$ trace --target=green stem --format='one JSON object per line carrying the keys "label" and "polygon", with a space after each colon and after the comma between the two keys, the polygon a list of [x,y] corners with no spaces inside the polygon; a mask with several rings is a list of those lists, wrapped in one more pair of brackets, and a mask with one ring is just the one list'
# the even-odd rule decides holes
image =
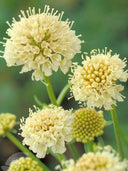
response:
{"label": "green stem", "polygon": [[93,152],[93,141],[89,141],[89,142],[84,144],[84,149],[86,153],[91,152]]}
{"label": "green stem", "polygon": [[66,156],[64,154],[54,153],[53,152],[50,148],[49,150],[50,154],[54,157],[55,157],[55,158],[59,163],[60,161],[61,166],[62,164],[63,169],[66,168],[65,165],[65,163],[64,165],[62,161],[65,161],[66,160]]}
{"label": "green stem", "polygon": [[46,85],[47,90],[51,103],[57,106],[59,105],[57,104],[55,95],[50,81],[50,78],[44,75],[44,78]]}
{"label": "green stem", "polygon": [[29,157],[36,161],[41,168],[43,168],[43,171],[50,171],[50,169],[46,166],[37,158],[36,158],[34,154],[32,153],[24,146],[22,144],[18,139],[9,132],[6,132],[6,135],[8,138],[10,140],[23,152]]}
{"label": "green stem", "polygon": [[114,105],[112,105],[112,110],[109,112],[111,113],[114,126],[115,135],[116,139],[117,146],[121,157],[123,160],[124,156],[123,151],[121,143],[120,134],[119,129],[119,125],[117,117],[116,110]]}
{"label": "green stem", "polygon": [[69,150],[74,158],[76,159],[74,160],[78,160],[80,156],[79,155],[78,151],[76,149],[75,145],[72,143],[68,143],[68,146]]}
{"label": "green stem", "polygon": [[128,140],[123,131],[121,127],[119,125],[120,136],[121,134],[122,139],[126,145],[128,149]]}
{"label": "green stem", "polygon": [[62,90],[57,99],[57,103],[59,106],[62,102],[65,96],[69,89],[71,85],[69,84],[67,84]]}
{"label": "green stem", "polygon": [[103,139],[100,135],[99,137],[97,137],[99,143],[103,146],[105,146]]}
{"label": "green stem", "polygon": [[88,153],[89,152],[89,148],[87,143],[85,143],[84,146],[85,153]]}
{"label": "green stem", "polygon": [[93,152],[93,142],[91,141],[88,142],[89,151],[92,152]]}

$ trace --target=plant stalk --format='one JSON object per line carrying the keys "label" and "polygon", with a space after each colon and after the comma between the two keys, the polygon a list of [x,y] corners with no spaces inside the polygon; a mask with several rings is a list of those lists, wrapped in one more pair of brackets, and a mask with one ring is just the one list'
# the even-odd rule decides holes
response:
{"label": "plant stalk", "polygon": [[62,90],[59,95],[57,99],[57,104],[60,106],[66,94],[70,88],[71,85],[69,84],[67,84]]}
{"label": "plant stalk", "polygon": [[54,92],[50,81],[50,78],[44,75],[44,79],[46,84],[47,91],[51,102],[52,104],[58,106]]}
{"label": "plant stalk", "polygon": [[8,138],[10,140],[23,152],[29,157],[33,159],[33,160],[37,162],[40,167],[43,168],[43,171],[50,171],[50,169],[42,163],[39,159],[35,157],[35,155],[31,152],[24,146],[22,144],[18,139],[9,132],[6,132],[6,135]]}
{"label": "plant stalk", "polygon": [[78,160],[80,156],[79,155],[78,151],[76,149],[75,145],[72,143],[68,143],[68,146],[69,150],[76,161],[77,160]]}
{"label": "plant stalk", "polygon": [[116,106],[112,105],[112,110],[110,111],[112,118],[114,126],[115,136],[117,145],[120,155],[121,159],[125,158],[124,157],[123,149],[121,143],[120,135],[119,126],[118,120],[115,107]]}

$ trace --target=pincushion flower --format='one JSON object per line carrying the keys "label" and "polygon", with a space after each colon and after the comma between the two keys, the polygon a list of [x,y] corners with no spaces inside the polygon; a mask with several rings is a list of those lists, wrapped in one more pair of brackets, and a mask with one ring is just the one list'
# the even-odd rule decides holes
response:
{"label": "pincushion flower", "polygon": [[30,114],[28,118],[24,121],[24,119],[21,120],[21,131],[22,129],[21,135],[24,139],[23,142],[24,146],[25,144],[28,145],[31,150],[35,153],[37,153],[37,157],[39,158],[43,158],[46,155],[48,148],[52,148],[50,149],[55,153],[64,153],[66,149],[65,146],[65,142],[69,142],[72,140],[71,133],[72,124],[73,116],[71,113],[71,111],[65,110],[64,109],[60,107],[56,107],[52,105],[50,105],[49,108],[45,108],[41,110],[37,109],[36,108],[36,112],[34,112],[31,110],[30,109]]}
{"label": "pincushion flower", "polygon": [[38,167],[38,163],[30,158],[29,157],[23,158],[25,157],[22,157],[16,160],[12,161],[7,171],[43,171],[43,170],[39,165]]}
{"label": "pincushion flower", "polygon": [[118,80],[124,82],[126,82],[128,77],[128,72],[123,70],[125,69],[126,63],[126,59],[122,60],[119,58],[119,54],[117,54],[111,55],[111,50],[109,51],[108,52],[105,48],[105,51],[93,50],[90,54],[90,58],[88,55],[84,61],[83,59],[82,66],[76,64],[73,70],[73,75],[70,81],[71,85],[72,83],[71,91],[75,99],[76,100],[83,104],[88,106],[89,108],[92,107],[96,107],[100,108],[103,107],[107,110],[108,110],[112,109],[111,105],[116,105],[116,101],[123,101],[123,97],[120,92],[125,88],[120,84],[116,84]]}
{"label": "pincushion flower", "polygon": [[106,146],[104,150],[101,152],[95,152],[97,153],[90,152],[82,155],[76,163],[71,162],[71,165],[69,165],[66,170],[65,168],[64,171],[125,171],[128,166],[128,162],[126,160],[122,161],[120,161],[120,159],[118,155],[114,152],[110,146]]}
{"label": "pincushion flower", "polygon": [[16,116],[12,114],[8,113],[4,113],[0,114],[0,136],[3,136],[6,132],[7,131],[13,129],[14,125],[15,127]]}
{"label": "pincushion flower", "polygon": [[81,45],[80,47],[81,41],[78,36],[75,35],[75,31],[71,29],[73,22],[71,22],[67,19],[66,21],[61,21],[64,12],[59,13],[53,9],[50,10],[49,6],[46,5],[42,14],[40,8],[37,14],[35,12],[35,8],[30,8],[25,12],[21,10],[21,15],[19,15],[20,21],[13,20],[12,24],[8,23],[10,27],[7,31],[8,38],[6,39],[4,57],[8,66],[23,65],[23,67],[20,73],[27,72],[33,70],[32,78],[38,80],[43,80],[43,72],[47,76],[52,75],[52,71],[57,71],[60,66],[63,73],[67,73],[72,62],[71,61],[75,54],[80,53]]}
{"label": "pincushion flower", "polygon": [[72,136],[77,142],[81,142],[86,143],[89,141],[95,140],[94,139],[94,138],[99,136],[103,134],[103,128],[105,127],[106,123],[106,122],[103,116],[103,112],[102,111],[98,111],[98,112],[94,109],[90,109],[83,108],[76,110],[74,114],[75,116],[73,120]]}

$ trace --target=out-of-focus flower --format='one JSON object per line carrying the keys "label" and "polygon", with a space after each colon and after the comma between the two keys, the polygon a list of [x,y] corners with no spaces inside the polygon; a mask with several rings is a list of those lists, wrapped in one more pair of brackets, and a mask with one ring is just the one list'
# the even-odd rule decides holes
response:
{"label": "out-of-focus flower", "polygon": [[12,114],[8,113],[4,113],[0,114],[0,136],[3,136],[6,132],[7,131],[13,129],[14,125],[15,127],[16,116]]}
{"label": "out-of-focus flower", "polygon": [[43,80],[43,72],[47,76],[52,75],[52,71],[57,71],[60,66],[63,73],[67,73],[72,62],[71,61],[73,57],[74,57],[76,53],[80,53],[81,46],[79,45],[83,42],[78,38],[80,37],[75,35],[75,31],[71,29],[73,22],[71,22],[67,19],[66,21],[61,21],[64,12],[59,13],[53,9],[50,10],[49,6],[46,5],[43,12],[39,9],[38,13],[35,12],[35,8],[29,8],[26,12],[22,11],[20,16],[19,14],[20,21],[16,21],[13,17],[13,22],[11,25],[8,23],[10,27],[7,31],[8,38],[6,39],[4,57],[8,66],[23,65],[23,67],[20,73],[27,72],[33,70],[32,78],[38,80]]}
{"label": "out-of-focus flower", "polygon": [[116,105],[116,100],[119,101],[123,101],[123,97],[120,93],[124,88],[121,84],[118,85],[116,81],[118,80],[124,82],[126,82],[128,77],[128,72],[123,70],[125,69],[126,63],[126,59],[122,60],[119,58],[119,54],[117,54],[111,55],[111,50],[107,52],[107,49],[104,50],[106,51],[94,50],[90,53],[91,57],[87,56],[86,58],[87,59],[82,62],[83,66],[76,65],[73,70],[73,75],[70,81],[72,85],[71,90],[75,99],[76,100],[83,103],[89,107],[96,107],[100,108],[103,107],[107,110],[108,110],[112,109],[111,105]]}
{"label": "out-of-focus flower", "polygon": [[128,161],[124,160],[125,161],[120,161],[120,159],[118,155],[114,152],[110,146],[106,146],[104,150],[101,152],[95,152],[97,153],[90,152],[82,155],[82,157],[75,163],[71,162],[70,166],[69,163],[67,169],[64,169],[64,171],[125,171],[128,166]]}
{"label": "out-of-focus flower", "polygon": [[38,167],[38,163],[30,158],[29,157],[23,158],[25,157],[22,157],[16,160],[12,161],[7,171],[43,171],[43,170],[39,165]]}
{"label": "out-of-focus flower", "polygon": [[35,153],[37,153],[37,157],[39,158],[43,158],[46,155],[48,148],[52,148],[50,149],[55,153],[64,153],[66,149],[65,146],[65,142],[68,142],[72,140],[71,133],[73,117],[71,111],[65,110],[63,108],[50,105],[49,108],[45,108],[41,110],[37,109],[36,108],[36,112],[34,112],[31,110],[30,109],[30,114],[28,118],[24,121],[24,119],[21,120],[21,131],[22,129],[21,136],[25,137],[24,138],[23,143],[24,144],[28,145],[31,150]]}
{"label": "out-of-focus flower", "polygon": [[102,111],[98,111],[98,112],[94,109],[90,109],[83,108],[76,110],[77,111],[73,114],[75,115],[73,122],[72,135],[75,140],[76,138],[76,141],[86,143],[89,141],[95,140],[94,139],[94,138],[99,136],[103,134],[103,128],[105,127],[106,123],[106,122],[103,116],[103,112]]}

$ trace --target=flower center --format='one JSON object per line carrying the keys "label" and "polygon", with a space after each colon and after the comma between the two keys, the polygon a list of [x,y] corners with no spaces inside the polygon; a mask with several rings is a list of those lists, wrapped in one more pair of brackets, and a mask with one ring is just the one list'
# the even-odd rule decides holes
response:
{"label": "flower center", "polygon": [[[108,78],[110,76],[111,72],[109,65],[102,63],[98,64],[94,64],[90,63],[92,64],[84,65],[84,73],[83,71],[84,83],[85,85],[90,87],[91,85],[92,89],[94,86],[95,88],[100,86],[101,87],[106,84],[108,85]],[[110,85],[112,80],[109,80],[110,81],[109,83]]]}

